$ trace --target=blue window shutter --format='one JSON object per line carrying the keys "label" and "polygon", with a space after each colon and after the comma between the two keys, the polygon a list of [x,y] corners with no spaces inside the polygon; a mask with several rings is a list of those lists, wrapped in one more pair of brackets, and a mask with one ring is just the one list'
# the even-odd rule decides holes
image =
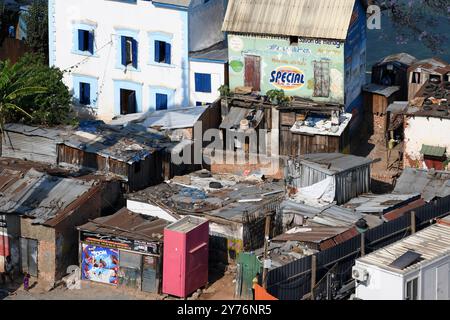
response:
{"label": "blue window shutter", "polygon": [[121,64],[125,66],[127,65],[126,60],[126,54],[127,56],[126,47],[126,37],[122,36],[121,39]]}
{"label": "blue window shutter", "polygon": [[84,51],[85,47],[84,49],[84,30],[78,30],[78,50],[83,51]]}
{"label": "blue window shutter", "polygon": [[88,33],[89,39],[89,46],[88,51],[92,54],[94,54],[94,33],[95,32],[91,31]]}
{"label": "blue window shutter", "polygon": [[158,40],[157,39],[154,43],[155,47],[155,62],[159,62],[160,60],[160,45]]}
{"label": "blue window shutter", "polygon": [[137,69],[138,67],[138,44],[137,40],[133,39],[132,42],[132,51],[133,59],[132,63],[133,67]]}
{"label": "blue window shutter", "polygon": [[163,110],[167,109],[168,105],[168,96],[165,94],[161,94],[157,93],[156,96],[156,110]]}
{"label": "blue window shutter", "polygon": [[171,64],[171,44],[169,43],[165,43],[166,55],[165,60],[167,64]]}
{"label": "blue window shutter", "polygon": [[195,73],[195,91],[197,92],[201,92],[210,93],[211,91],[211,74]]}

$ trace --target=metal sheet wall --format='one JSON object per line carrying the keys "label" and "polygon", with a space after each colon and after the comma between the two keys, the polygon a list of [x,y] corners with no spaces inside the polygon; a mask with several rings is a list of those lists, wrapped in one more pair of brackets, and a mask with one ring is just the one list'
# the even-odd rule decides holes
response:
{"label": "metal sheet wall", "polygon": [[[402,239],[410,234],[411,217],[410,212],[415,211],[417,231],[429,226],[432,220],[443,216],[450,213],[450,196],[437,200],[422,207],[407,212],[404,216],[369,230],[365,233],[366,245],[366,254]],[[276,269],[270,270],[267,277],[268,292],[281,300],[300,300],[311,291],[311,266],[312,259],[310,255]],[[351,279],[351,267],[354,263],[355,259],[360,256],[360,237],[359,235],[334,247],[320,252],[316,254],[317,262],[317,271],[316,278],[318,282],[323,278],[330,269],[337,263],[336,270],[336,274],[341,285]],[[324,296],[324,294],[317,293]]]}

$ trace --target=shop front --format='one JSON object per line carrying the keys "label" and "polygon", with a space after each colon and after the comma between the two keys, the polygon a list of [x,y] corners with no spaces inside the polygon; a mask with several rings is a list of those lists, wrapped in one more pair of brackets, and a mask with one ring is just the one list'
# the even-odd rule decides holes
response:
{"label": "shop front", "polygon": [[[162,260],[161,254],[162,248],[162,240],[158,239],[138,239],[121,235],[116,235],[112,234],[115,230],[111,228],[110,232],[106,232],[109,228],[102,224],[100,228],[96,225],[94,221],[78,228],[80,232],[80,260],[82,279],[116,286],[140,290],[151,293],[159,293],[161,280]],[[163,220],[163,225],[160,218],[153,222],[166,226],[167,222]],[[136,231],[136,236],[141,235],[142,238],[147,238]],[[129,233],[123,232],[119,231],[119,233]]]}

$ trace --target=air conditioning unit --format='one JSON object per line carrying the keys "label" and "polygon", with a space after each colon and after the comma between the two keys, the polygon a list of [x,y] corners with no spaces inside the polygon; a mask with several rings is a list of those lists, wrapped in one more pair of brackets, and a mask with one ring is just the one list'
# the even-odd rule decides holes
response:
{"label": "air conditioning unit", "polygon": [[369,275],[368,271],[360,267],[356,266],[355,265],[352,269],[352,278],[358,281],[363,282],[367,281],[369,276]]}

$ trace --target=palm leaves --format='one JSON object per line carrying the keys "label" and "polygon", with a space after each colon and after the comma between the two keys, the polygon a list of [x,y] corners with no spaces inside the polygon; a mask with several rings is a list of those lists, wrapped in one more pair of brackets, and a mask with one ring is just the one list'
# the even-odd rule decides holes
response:
{"label": "palm leaves", "polygon": [[21,99],[26,97],[44,93],[47,91],[46,88],[35,86],[30,84],[35,83],[32,69],[24,70],[22,68],[18,63],[13,65],[8,61],[4,62],[0,62],[0,128],[2,136],[4,131],[4,126],[9,116],[16,113],[20,113],[31,118],[31,115],[24,110],[21,106]]}

